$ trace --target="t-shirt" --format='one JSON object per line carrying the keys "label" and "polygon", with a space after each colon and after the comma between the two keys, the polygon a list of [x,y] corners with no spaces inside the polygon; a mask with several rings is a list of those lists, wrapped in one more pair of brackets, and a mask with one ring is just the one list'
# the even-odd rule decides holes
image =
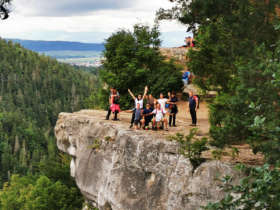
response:
{"label": "t-shirt", "polygon": [[139,103],[140,105],[140,109],[143,109],[143,99],[139,100],[136,98],[135,101],[135,108],[137,108],[137,104]]}
{"label": "t-shirt", "polygon": [[[151,109],[146,109],[146,107],[143,111],[143,115],[152,113],[153,111],[153,109],[149,108]],[[147,115],[149,116],[145,116],[146,121],[147,120],[151,120],[153,117],[153,115]]]}
{"label": "t-shirt", "polygon": [[154,109],[153,112],[153,114],[157,115],[155,116],[156,122],[158,122],[162,120],[164,116],[165,113],[166,115],[166,111],[162,109],[158,110],[159,109]]}
{"label": "t-shirt", "polygon": [[[175,104],[170,104],[170,106],[173,111],[177,111],[177,105]],[[178,102],[178,100],[176,96],[173,97],[172,96],[170,102],[174,103]]]}
{"label": "t-shirt", "polygon": [[189,98],[189,108],[191,109],[195,109],[196,107],[196,102],[197,96],[193,96]]}
{"label": "t-shirt", "polygon": [[169,100],[165,98],[161,99],[159,99],[157,100],[160,105],[161,105],[161,110],[162,108],[164,112],[166,112],[165,108],[166,102]]}
{"label": "t-shirt", "polygon": [[183,79],[188,81],[190,76],[190,72],[188,71],[184,73],[182,79]]}

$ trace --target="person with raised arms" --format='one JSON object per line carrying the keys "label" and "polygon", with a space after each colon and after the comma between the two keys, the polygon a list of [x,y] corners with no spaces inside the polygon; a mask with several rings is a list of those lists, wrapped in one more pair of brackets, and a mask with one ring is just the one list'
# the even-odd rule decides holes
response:
{"label": "person with raised arms", "polygon": [[130,89],[128,89],[128,91],[131,96],[135,102],[135,108],[133,110],[131,121],[130,129],[131,128],[132,128],[134,123],[135,117],[135,111],[137,108],[137,104],[140,104],[140,109],[144,109],[143,108],[144,101],[143,100],[146,96],[148,89],[148,88],[146,85],[144,91],[143,97],[140,93],[137,97],[137,99],[134,95]]}

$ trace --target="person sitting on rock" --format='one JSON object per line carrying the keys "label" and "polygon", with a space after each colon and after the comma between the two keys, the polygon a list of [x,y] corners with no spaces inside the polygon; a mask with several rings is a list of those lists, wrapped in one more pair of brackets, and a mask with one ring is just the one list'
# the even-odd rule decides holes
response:
{"label": "person sitting on rock", "polygon": [[155,114],[155,118],[153,120],[153,128],[157,128],[158,131],[162,125],[162,123],[164,123],[165,129],[167,132],[168,130],[167,125],[167,121],[165,117],[164,116],[166,113],[165,109],[161,108],[161,104],[157,102],[156,109],[154,109],[152,113]]}
{"label": "person sitting on rock", "polygon": [[144,90],[144,94],[142,98],[142,96],[140,93],[137,98],[134,95],[129,88],[128,91],[132,98],[134,99],[135,103],[135,108],[133,109],[133,113],[132,115],[130,128],[132,128],[134,123],[135,117],[135,111],[137,107],[137,104],[140,104],[140,109],[143,109],[143,99],[144,97],[145,99],[148,89],[147,85]]}
{"label": "person sitting on rock", "polygon": [[147,102],[146,107],[143,111],[143,114],[142,112],[143,117],[141,121],[142,126],[143,124],[143,129],[148,130],[149,128],[149,123],[152,121],[153,117],[153,109],[152,109],[150,104],[148,103]]}

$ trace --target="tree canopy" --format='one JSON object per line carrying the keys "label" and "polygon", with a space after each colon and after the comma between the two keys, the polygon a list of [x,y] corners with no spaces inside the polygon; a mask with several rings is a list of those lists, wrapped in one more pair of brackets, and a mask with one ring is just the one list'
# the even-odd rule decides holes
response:
{"label": "tree canopy", "polygon": [[147,26],[137,24],[132,31],[121,30],[111,35],[106,41],[104,54],[105,58],[104,67],[100,74],[103,81],[108,85],[117,89],[121,95],[121,105],[126,108],[130,108],[131,101],[127,91],[128,87],[136,94],[143,93],[146,84],[153,95],[158,96],[160,92],[166,93],[169,91],[180,91],[182,87],[180,67],[176,66],[172,61],[166,61],[164,57],[160,53],[159,48],[161,42],[159,38],[160,33],[157,26],[150,28]]}

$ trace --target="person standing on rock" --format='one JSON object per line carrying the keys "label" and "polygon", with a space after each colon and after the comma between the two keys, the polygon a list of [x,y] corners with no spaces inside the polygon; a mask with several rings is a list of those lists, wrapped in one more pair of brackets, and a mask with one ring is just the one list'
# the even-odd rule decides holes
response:
{"label": "person standing on rock", "polygon": [[118,93],[116,89],[113,89],[113,95],[111,97],[111,107],[110,105],[111,110],[114,114],[114,119],[112,120],[117,121],[119,120],[117,116],[120,111],[119,101],[119,97]]}
{"label": "person standing on rock", "polygon": [[[142,109],[140,107],[140,103],[138,103],[136,108],[135,111],[135,115],[134,122],[135,130],[139,130],[137,129],[141,128],[141,123],[142,113]],[[139,126],[140,124],[140,128]],[[142,126],[144,126],[143,124]]]}
{"label": "person standing on rock", "polygon": [[191,74],[187,69],[183,74],[182,76],[182,80],[184,84],[185,88],[190,82]]}
{"label": "person standing on rock", "polygon": [[192,126],[196,126],[197,122],[197,117],[196,113],[198,108],[199,100],[198,102],[198,97],[195,95],[194,95],[193,91],[189,91],[189,110],[192,120],[192,124],[189,125]]}
{"label": "person standing on rock", "polygon": [[135,103],[135,108],[133,110],[131,121],[130,129],[131,128],[132,128],[134,123],[135,117],[135,111],[137,108],[137,104],[140,104],[140,109],[144,109],[143,108],[144,101],[143,100],[146,96],[148,89],[148,88],[149,87],[145,86],[143,98],[141,94],[139,94],[137,98],[134,95],[129,88],[128,91],[132,98],[134,99]]}
{"label": "person standing on rock", "polygon": [[169,127],[174,126],[172,127],[176,127],[176,114],[178,113],[178,109],[177,104],[178,100],[176,96],[175,92],[170,93],[172,94],[168,93],[169,97],[169,101],[167,102],[169,105],[169,113],[170,111],[169,120]]}
{"label": "person standing on rock", "polygon": [[[108,111],[106,116],[106,120],[109,120],[111,113],[111,107],[112,103],[111,105],[112,100],[111,100],[113,93],[115,89],[116,88],[110,88],[109,103]],[[119,98],[119,93],[117,90],[117,95]]]}

